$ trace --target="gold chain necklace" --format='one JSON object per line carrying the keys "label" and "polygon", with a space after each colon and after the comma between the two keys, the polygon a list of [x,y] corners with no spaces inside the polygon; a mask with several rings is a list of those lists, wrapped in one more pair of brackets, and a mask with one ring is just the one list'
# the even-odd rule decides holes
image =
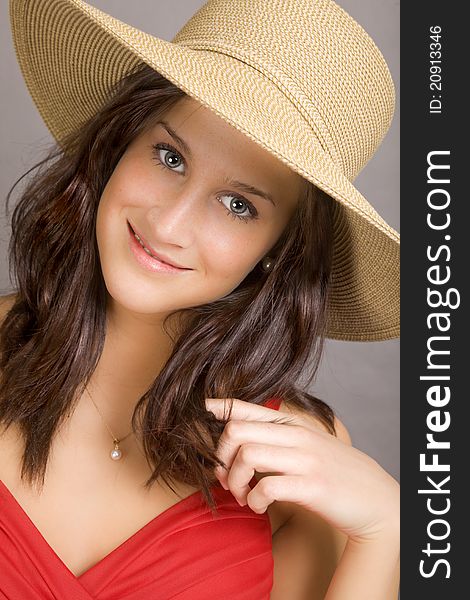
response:
{"label": "gold chain necklace", "polygon": [[129,437],[133,432],[132,431],[127,435],[119,440],[112,432],[110,428],[106,422],[101,412],[96,404],[93,399],[86,386],[85,389],[101,417],[109,432],[113,440],[114,445],[114,449],[110,451],[110,458],[115,461],[120,460],[122,456],[122,452],[120,448],[119,449],[119,444]]}

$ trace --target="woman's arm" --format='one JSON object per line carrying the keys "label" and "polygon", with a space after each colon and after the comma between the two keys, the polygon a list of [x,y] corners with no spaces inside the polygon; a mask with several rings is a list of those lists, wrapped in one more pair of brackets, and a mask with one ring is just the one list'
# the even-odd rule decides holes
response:
{"label": "woman's arm", "polygon": [[343,552],[347,541],[347,536],[332,527],[319,516],[305,509],[296,508],[295,514],[274,533],[272,540],[272,548],[274,563],[274,577],[270,600],[324,600],[328,588]]}
{"label": "woman's arm", "polygon": [[[399,522],[387,532],[382,533],[372,540],[355,540],[336,530],[315,514],[294,505],[294,511],[284,530],[279,530],[279,537],[283,536],[282,547],[286,549],[284,557],[288,564],[293,564],[292,558],[303,545],[304,558],[293,568],[298,570],[300,564],[310,561],[310,568],[304,568],[303,579],[293,586],[305,590],[295,596],[288,596],[294,600],[382,600],[397,600],[399,591],[400,577],[400,527]],[[342,422],[335,416],[335,428],[338,439],[352,447],[352,442],[349,432]],[[280,409],[289,412],[297,412],[282,401]],[[285,584],[278,587],[285,587],[290,574],[286,572],[281,576]],[[279,556],[279,570],[281,570],[283,557]],[[273,537],[273,551],[275,556],[276,541]],[[325,428],[320,422],[315,420],[316,425]],[[306,540],[310,535],[310,545]],[[276,600],[273,595],[270,600]]]}
{"label": "woman's arm", "polygon": [[394,600],[398,599],[399,583],[400,553],[399,530],[398,524],[396,530],[388,532],[384,532],[373,541],[360,541],[348,539],[345,550],[336,569],[324,600]]}
{"label": "woman's arm", "polygon": [[[396,600],[398,596],[400,571],[399,556],[399,530],[379,538],[372,543],[354,541],[328,524],[318,515],[295,504],[280,502],[290,508],[290,518],[273,534],[274,579],[271,600],[345,600],[353,599]],[[353,444],[347,429],[339,419],[335,418],[335,427],[338,439],[349,445]],[[283,410],[290,410],[283,402]],[[385,593],[388,584],[391,592]],[[324,427],[320,422],[316,421],[319,426]],[[390,584],[387,582],[391,572]]]}
{"label": "woman's arm", "polygon": [[399,537],[397,532],[385,533],[372,542],[359,542],[351,539],[329,525],[317,515],[303,509],[297,511],[273,536],[274,582],[270,600],[359,600],[397,600],[400,580]]}

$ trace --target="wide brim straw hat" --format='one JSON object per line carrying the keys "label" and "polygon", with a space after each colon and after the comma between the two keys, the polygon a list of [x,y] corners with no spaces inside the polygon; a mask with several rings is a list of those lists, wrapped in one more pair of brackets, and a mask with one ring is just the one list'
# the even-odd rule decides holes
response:
{"label": "wide brim straw hat", "polygon": [[395,90],[387,64],[373,40],[347,12],[331,0],[208,0],[169,42],[139,30],[80,0],[10,0],[10,16],[15,50],[27,87],[44,121],[58,144],[92,117],[109,98],[111,89],[120,79],[144,62],[334,199],[334,253],[326,337],[339,340],[370,341],[399,337],[399,234],[387,224],[353,184],[354,179],[372,157],[389,128],[395,108]]}

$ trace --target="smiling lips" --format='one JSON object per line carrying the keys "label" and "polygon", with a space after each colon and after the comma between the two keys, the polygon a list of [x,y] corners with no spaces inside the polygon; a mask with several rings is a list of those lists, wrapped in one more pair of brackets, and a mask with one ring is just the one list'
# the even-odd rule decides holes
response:
{"label": "smiling lips", "polygon": [[139,243],[146,253],[153,258],[159,261],[163,264],[165,264],[180,270],[192,270],[183,266],[172,260],[168,257],[160,253],[157,253],[136,231],[128,222],[129,228],[132,234]]}

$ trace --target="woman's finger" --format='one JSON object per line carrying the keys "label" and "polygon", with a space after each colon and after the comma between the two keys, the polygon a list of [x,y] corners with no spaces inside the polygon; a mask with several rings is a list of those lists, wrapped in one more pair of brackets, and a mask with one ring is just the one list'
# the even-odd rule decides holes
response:
{"label": "woman's finger", "polygon": [[302,446],[312,448],[312,432],[298,425],[290,425],[267,422],[230,420],[226,425],[219,439],[217,450],[217,456],[225,463],[225,467],[216,467],[215,473],[221,483],[227,483],[228,472],[231,468],[237,454],[242,446],[249,444],[263,444],[273,446],[296,448],[300,450]]}
{"label": "woman's finger", "polygon": [[206,409],[210,411],[219,419],[226,420],[230,415],[230,419],[237,420],[272,421],[280,418],[293,423],[299,424],[301,420],[298,416],[283,412],[273,409],[234,398],[205,398]]}
{"label": "woman's finger", "polygon": [[223,420],[255,421],[262,422],[275,422],[290,425],[298,425],[317,432],[326,433],[324,429],[314,422],[311,416],[306,416],[299,413],[286,412],[251,403],[238,399],[224,398],[226,399],[210,398],[206,398],[205,402],[207,410],[213,413],[218,419]]}
{"label": "woman's finger", "polygon": [[305,486],[305,475],[268,475],[260,480],[247,495],[246,499],[249,507],[256,513],[264,513],[272,502],[277,501],[284,501],[293,502],[312,510],[312,504],[316,503],[315,485]]}
{"label": "woman's finger", "polygon": [[230,468],[226,481],[231,492],[242,506],[247,503],[247,495],[251,490],[249,483],[252,479],[256,471],[263,473],[297,475],[303,474],[308,466],[309,456],[298,448],[252,443],[247,443],[240,447]]}

